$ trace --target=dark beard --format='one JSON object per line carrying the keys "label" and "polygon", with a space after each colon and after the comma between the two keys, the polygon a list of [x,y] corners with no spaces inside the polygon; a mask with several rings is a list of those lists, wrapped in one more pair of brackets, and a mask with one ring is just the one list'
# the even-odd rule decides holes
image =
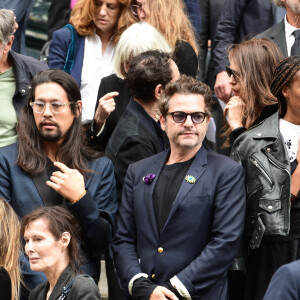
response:
{"label": "dark beard", "polygon": [[39,132],[43,140],[49,142],[55,142],[59,141],[62,135],[62,133],[59,127],[57,127],[57,131],[55,133],[51,132],[43,132],[42,128],[39,128]]}

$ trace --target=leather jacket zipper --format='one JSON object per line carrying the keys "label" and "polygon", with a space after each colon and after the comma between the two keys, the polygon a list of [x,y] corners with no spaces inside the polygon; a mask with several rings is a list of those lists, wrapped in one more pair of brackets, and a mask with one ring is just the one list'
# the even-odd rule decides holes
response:
{"label": "leather jacket zipper", "polygon": [[273,185],[273,183],[270,177],[265,170],[254,156],[250,157],[251,162],[254,164],[254,165],[264,177],[269,183],[272,187]]}

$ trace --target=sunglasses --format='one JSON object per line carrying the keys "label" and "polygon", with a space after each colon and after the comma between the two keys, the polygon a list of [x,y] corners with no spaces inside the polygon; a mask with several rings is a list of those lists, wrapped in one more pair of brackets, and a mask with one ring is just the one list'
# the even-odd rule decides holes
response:
{"label": "sunglasses", "polygon": [[226,72],[229,77],[233,76],[234,80],[237,80],[240,76],[240,75],[237,71],[233,70],[228,66],[226,66]]}
{"label": "sunglasses", "polygon": [[176,111],[177,112],[172,112],[167,114],[171,115],[175,123],[184,123],[186,120],[188,115],[190,115],[192,120],[195,124],[199,124],[202,123],[207,115],[207,113],[202,112],[184,113],[186,112]]}

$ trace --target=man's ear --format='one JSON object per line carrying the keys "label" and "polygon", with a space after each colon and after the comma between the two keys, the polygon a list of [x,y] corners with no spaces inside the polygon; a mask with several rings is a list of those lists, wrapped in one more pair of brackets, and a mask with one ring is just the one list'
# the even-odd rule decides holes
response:
{"label": "man's ear", "polygon": [[163,89],[161,84],[159,84],[155,87],[154,94],[156,99],[158,100],[160,99],[163,92]]}
{"label": "man's ear", "polygon": [[160,115],[160,125],[163,131],[165,131],[166,124],[166,120],[164,116]]}
{"label": "man's ear", "polygon": [[75,116],[77,119],[80,115],[82,110],[82,100],[78,100],[76,103],[76,112]]}
{"label": "man's ear", "polygon": [[5,54],[8,53],[11,49],[13,43],[14,37],[15,36],[11,35],[8,42],[4,47],[4,52]]}

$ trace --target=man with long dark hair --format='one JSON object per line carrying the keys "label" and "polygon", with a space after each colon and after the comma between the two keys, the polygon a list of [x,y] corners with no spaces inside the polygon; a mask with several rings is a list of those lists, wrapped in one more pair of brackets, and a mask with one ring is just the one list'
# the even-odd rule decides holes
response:
{"label": "man with long dark hair", "polygon": [[[99,255],[109,242],[112,235],[114,218],[117,208],[117,202],[112,163],[106,157],[98,158],[96,154],[84,146],[81,121],[81,115],[82,105],[80,92],[75,80],[65,72],[58,70],[47,70],[36,75],[33,80],[26,104],[21,113],[17,127],[19,136],[19,142],[0,149],[0,195],[10,203],[21,218],[35,208],[41,206],[61,205],[66,207],[79,218],[82,231],[83,253],[86,259],[82,269],[97,280],[99,276]],[[27,258],[22,257],[22,270],[26,284],[31,288],[46,279],[41,275],[30,271]]]}

